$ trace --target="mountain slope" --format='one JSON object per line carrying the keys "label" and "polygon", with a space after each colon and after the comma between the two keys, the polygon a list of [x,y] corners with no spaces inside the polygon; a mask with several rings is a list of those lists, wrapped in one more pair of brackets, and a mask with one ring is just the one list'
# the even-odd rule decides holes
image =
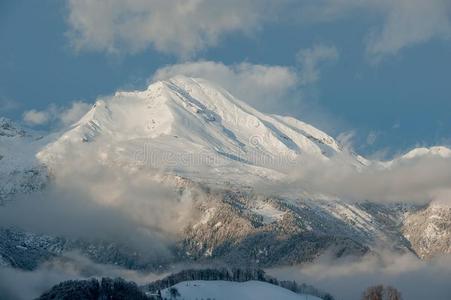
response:
{"label": "mountain slope", "polygon": [[5,118],[0,118],[0,204],[16,193],[30,192],[39,190],[43,188],[47,182],[47,173],[45,167],[36,159],[35,154],[45,143],[40,137],[26,131],[10,120]]}
{"label": "mountain slope", "polygon": [[[231,95],[226,91],[205,80],[189,78],[179,76],[169,80],[151,84],[146,91],[126,92],[118,92],[113,98],[98,101],[88,113],[68,131],[38,154],[39,159],[49,165],[60,158],[67,157],[68,153],[77,149],[83,151],[83,144],[92,142],[103,143],[102,151],[109,148],[115,147],[105,154],[109,160],[134,163],[146,167],[163,169],[167,172],[173,173],[195,179],[199,169],[203,168],[203,179],[213,176],[215,180],[224,179],[240,182],[247,176],[234,176],[238,171],[250,176],[275,179],[280,178],[280,171],[289,166],[291,161],[301,156],[311,157],[325,160],[343,151],[333,138],[309,125],[291,118],[262,114]],[[352,157],[353,163],[360,164],[358,157]],[[142,157],[137,160],[136,153],[142,153]]]}
{"label": "mountain slope", "polygon": [[171,289],[176,289],[182,299],[190,300],[201,299],[215,299],[219,300],[238,299],[242,300],[261,299],[307,300],[307,299],[316,300],[320,300],[321,298],[309,295],[303,295],[297,294],[291,291],[278,286],[263,282],[257,281],[238,282],[224,281],[216,280],[218,281],[187,281],[179,283],[170,288],[166,289],[162,291],[162,297],[171,298]]}
{"label": "mountain slope", "polygon": [[[231,264],[257,266],[269,266],[300,263],[313,260],[325,252],[336,256],[359,255],[376,250],[379,245],[400,251],[415,251],[425,257],[419,249],[424,240],[429,238],[427,253],[445,253],[451,251],[440,243],[441,235],[429,236],[430,230],[422,230],[435,225],[426,225],[421,214],[429,212],[425,208],[385,205],[365,202],[354,203],[328,195],[313,194],[301,189],[268,192],[267,188],[290,179],[291,169],[303,167],[294,163],[300,161],[322,161],[339,160],[343,165],[358,170],[372,164],[380,164],[383,169],[399,162],[378,163],[370,161],[347,151],[330,136],[308,124],[290,117],[263,114],[237,99],[221,88],[203,79],[178,76],[169,80],[153,83],[145,91],[119,92],[113,96],[97,101],[90,111],[77,122],[57,135],[39,139],[18,128],[9,121],[2,121],[0,136],[1,196],[42,189],[49,180],[57,186],[67,174],[73,175],[63,184],[72,184],[83,179],[81,188],[102,205],[111,205],[124,210],[135,206],[132,197],[139,197],[139,202],[153,201],[153,189],[135,191],[144,186],[152,186],[155,182],[166,185],[177,191],[173,207],[165,206],[158,213],[165,214],[163,210],[186,211],[193,209],[192,217],[180,223],[170,219],[178,229],[173,261],[225,261]],[[111,255],[96,255],[103,252],[101,247],[92,246],[93,258],[103,263],[111,262],[139,268],[153,263],[131,263],[128,257],[115,261]],[[26,236],[30,247],[51,257],[57,256],[52,247],[43,247],[39,237]],[[2,254],[6,264],[13,264],[14,258],[9,253],[24,240],[18,237],[19,242],[6,241],[0,246],[8,252]],[[410,159],[419,155],[447,155],[446,147],[431,151],[417,150],[400,159]],[[156,209],[151,205],[132,212],[145,227],[147,220],[159,217],[147,218],[146,210]],[[115,175],[132,186],[121,193],[114,189],[120,182]],[[97,179],[112,171],[112,177],[95,185]],[[444,218],[437,228],[449,228],[449,218]],[[59,247],[57,251],[74,250],[77,246]],[[83,249],[90,248],[84,243],[72,243]],[[114,246],[111,252],[123,253]],[[412,221],[418,213],[421,221]],[[110,199],[121,199],[120,205]],[[183,202],[184,197],[193,201]],[[190,205],[178,207],[178,203]]]}

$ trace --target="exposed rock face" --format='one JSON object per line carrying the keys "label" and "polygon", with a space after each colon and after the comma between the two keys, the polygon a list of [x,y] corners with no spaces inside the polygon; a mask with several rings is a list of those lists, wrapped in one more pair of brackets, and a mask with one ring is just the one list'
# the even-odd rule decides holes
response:
{"label": "exposed rock face", "polygon": [[378,250],[382,244],[385,249],[403,252],[416,252],[410,242],[403,234],[405,216],[410,212],[425,209],[414,206],[402,205],[384,205],[371,203],[351,204],[339,201],[300,199],[291,200],[260,196],[248,191],[218,190],[210,193],[209,199],[200,206],[201,216],[197,221],[186,228],[181,249],[185,252],[180,255],[198,261],[224,260],[231,264],[266,267],[284,264],[292,264],[310,261],[326,252],[339,257],[345,255],[359,255]]}
{"label": "exposed rock face", "polygon": [[403,232],[404,236],[409,240],[415,252],[422,258],[430,258],[437,255],[451,253],[451,207],[433,203],[424,209],[409,213],[404,221]]}

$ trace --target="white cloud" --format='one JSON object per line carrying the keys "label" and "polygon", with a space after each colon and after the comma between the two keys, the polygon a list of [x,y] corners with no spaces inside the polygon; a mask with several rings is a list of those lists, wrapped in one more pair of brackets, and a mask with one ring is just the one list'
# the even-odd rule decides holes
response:
{"label": "white cloud", "polygon": [[451,275],[451,256],[438,257],[430,260],[422,260],[412,254],[391,253],[381,250],[379,255],[370,254],[363,257],[347,257],[339,259],[325,255],[314,262],[300,266],[283,267],[267,270],[269,274],[275,276],[281,280],[295,280],[299,282],[306,282],[329,292],[338,299],[362,299],[362,293],[367,287],[379,284],[391,285],[399,289],[404,299],[414,300],[433,299],[448,299],[451,291],[448,283]]}
{"label": "white cloud", "polygon": [[351,150],[353,149],[353,145],[356,134],[357,133],[353,130],[351,130],[349,131],[343,132],[338,135],[336,139],[345,149]]}
{"label": "white cloud", "polygon": [[82,101],[74,101],[67,107],[58,106],[55,104],[50,104],[46,109],[39,111],[34,109],[24,112],[23,116],[23,120],[27,123],[31,125],[42,125],[55,122],[65,126],[77,121],[90,109],[91,105],[86,103]]}
{"label": "white cloud", "polygon": [[300,65],[300,80],[302,84],[308,84],[313,83],[319,80],[320,74],[319,66],[323,63],[329,61],[335,61],[338,59],[339,55],[338,51],[335,46],[331,46],[319,44],[311,48],[303,49],[299,50],[297,54],[297,59]]}
{"label": "white cloud", "polygon": [[50,119],[50,115],[48,111],[38,111],[34,109],[24,112],[23,116],[23,120],[27,123],[31,125],[42,125],[48,123]]}
{"label": "white cloud", "polygon": [[434,38],[449,39],[451,35],[451,3],[446,0],[432,0],[428,1],[420,0],[331,0],[327,1],[318,1],[316,4],[308,5],[305,15],[309,22],[334,22],[342,19],[353,18],[357,16],[370,17],[374,23],[373,28],[369,28],[367,35],[364,40],[366,49],[366,53],[371,60],[376,62],[388,55],[393,55],[397,54],[402,50],[407,47],[426,42]]}
{"label": "white cloud", "polygon": [[383,12],[385,21],[381,27],[376,29],[368,36],[367,43],[367,53],[377,59],[384,55],[391,55],[396,54],[402,49],[406,47],[425,42],[434,38],[450,39],[451,35],[451,25],[450,18],[451,6],[449,1],[441,0],[424,1],[422,0],[397,0],[395,1],[379,1],[375,2]]}
{"label": "white cloud", "polygon": [[365,41],[366,52],[371,59],[376,61],[387,55],[394,55],[406,47],[426,42],[434,38],[448,39],[451,34],[451,3],[446,0],[335,0],[310,2],[306,1],[230,0],[232,1],[180,0],[167,1],[123,0],[100,1],[78,0],[70,0],[68,22],[70,28],[68,35],[74,47],[79,50],[107,51],[111,53],[136,52],[152,47],[161,52],[175,54],[181,57],[189,57],[209,47],[216,46],[224,35],[231,33],[241,33],[248,34],[260,29],[266,22],[290,22],[297,26],[307,23],[330,22],[361,16],[374,20],[374,28],[369,28]]}
{"label": "white cloud", "polygon": [[80,101],[76,101],[72,103],[70,107],[60,112],[59,118],[64,125],[69,125],[79,120],[91,107],[91,105],[87,103]]}
{"label": "white cloud", "polygon": [[272,107],[297,86],[298,82],[298,75],[295,69],[282,66],[278,66],[258,65],[246,63],[242,63],[234,65],[225,65],[219,62],[205,61],[197,61],[167,66],[157,70],[152,79],[157,80],[166,79],[180,74],[192,77],[201,77],[212,81],[220,85],[239,98],[259,108],[267,108]]}
{"label": "white cloud", "polygon": [[367,201],[379,203],[403,203],[425,204],[433,201],[451,205],[451,158],[429,155],[408,159],[395,159],[389,166],[376,163],[363,167],[356,168],[350,165],[347,154],[336,157],[327,161],[323,161],[308,157],[302,158],[293,162],[292,170],[289,170],[290,179],[279,186],[275,185],[266,188],[273,193],[277,191],[300,190],[310,191],[315,194],[329,195],[354,202]]}
{"label": "white cloud", "polygon": [[71,0],[69,4],[69,15],[68,22],[70,26],[69,36],[76,49],[98,50],[110,52],[139,51],[151,46],[160,51],[186,57],[208,47],[215,46],[224,34],[232,32],[249,33],[259,28],[260,23],[275,16],[271,13],[278,5],[269,1],[245,0],[218,1],[192,0],[175,0],[171,1],[161,0],[150,1],[142,0],[113,0],[109,1]]}

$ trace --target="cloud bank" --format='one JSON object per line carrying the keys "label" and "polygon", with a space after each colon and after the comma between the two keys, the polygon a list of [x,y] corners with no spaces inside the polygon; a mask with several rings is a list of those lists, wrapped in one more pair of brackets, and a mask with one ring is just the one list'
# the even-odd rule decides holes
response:
{"label": "cloud bank", "polygon": [[431,202],[436,202],[445,205],[451,205],[451,158],[434,155],[426,155],[418,157],[407,158],[399,157],[390,162],[374,162],[367,166],[355,166],[348,163],[353,160],[350,153],[344,153],[326,161],[304,156],[292,162],[292,166],[284,170],[288,175],[287,180],[262,188],[270,193],[289,191],[303,190],[318,195],[327,195],[347,201],[356,202],[369,201],[377,203],[405,203],[423,205]]}
{"label": "cloud bank", "polygon": [[394,1],[370,1],[372,6],[379,10],[383,15],[384,21],[383,25],[375,28],[370,32],[366,41],[366,52],[375,59],[379,59],[385,55],[395,55],[404,48],[429,41],[434,38],[445,39],[451,38],[451,5],[449,1],[443,0],[424,1],[420,0],[398,0]]}
{"label": "cloud bank", "polygon": [[367,55],[375,62],[383,57],[396,54],[404,48],[429,41],[434,38],[449,39],[451,32],[451,4],[445,0],[424,1],[420,0],[362,0],[296,1],[289,0],[277,1],[258,1],[254,0],[230,1],[180,0],[167,1],[121,0],[107,1],[70,0],[68,6],[69,14],[67,20],[69,27],[68,37],[76,50],[104,51],[108,53],[134,53],[152,47],[161,52],[173,54],[185,58],[190,57],[203,50],[218,45],[225,35],[233,33],[250,34],[258,30],[268,23],[292,23],[295,27],[307,23],[329,23],[362,16],[375,20],[374,25],[368,28],[366,37],[361,37],[365,45]]}
{"label": "cloud bank", "polygon": [[423,261],[410,254],[395,254],[382,251],[381,256],[369,255],[362,258],[349,257],[339,260],[326,256],[321,257],[315,262],[307,265],[268,270],[269,274],[285,280],[294,280],[307,283],[330,292],[337,299],[360,300],[362,293],[367,287],[381,284],[394,286],[402,293],[403,299],[416,300],[430,299],[439,300],[447,300],[451,294],[449,282],[451,275],[451,256],[438,257],[430,261]]}
{"label": "cloud bank", "polygon": [[17,300],[25,300],[34,299],[38,297],[45,291],[49,289],[53,286],[65,280],[78,280],[96,277],[108,277],[113,278],[120,277],[141,284],[149,283],[164,276],[164,274],[147,273],[125,269],[112,265],[103,265],[95,263],[77,253],[66,253],[60,258],[49,261],[43,264],[37,269],[33,271],[27,271],[11,268],[0,268],[0,299]]}
{"label": "cloud bank", "polygon": [[159,171],[139,170],[131,170],[133,167],[113,164],[101,159],[114,149],[98,148],[105,143],[97,143],[82,144],[83,152],[77,148],[68,150],[66,158],[60,161],[55,157],[51,158],[51,180],[43,191],[29,195],[19,195],[9,203],[0,209],[0,227],[17,227],[23,230],[35,233],[66,237],[71,239],[98,240],[117,243],[145,253],[152,257],[166,257],[172,254],[169,249],[178,238],[185,225],[197,217],[196,203],[203,200],[203,193],[194,188],[181,191],[157,181]]}
{"label": "cloud bank", "polygon": [[220,1],[188,0],[160,1],[131,0],[97,1],[82,0],[84,1],[69,1],[69,13],[68,22],[70,26],[69,36],[76,49],[98,50],[113,53],[125,51],[136,52],[152,46],[159,51],[184,57],[188,57],[197,52],[209,47],[215,46],[225,34],[235,32],[248,34],[258,29],[264,21],[273,18],[271,11],[278,8],[269,1],[242,0]]}

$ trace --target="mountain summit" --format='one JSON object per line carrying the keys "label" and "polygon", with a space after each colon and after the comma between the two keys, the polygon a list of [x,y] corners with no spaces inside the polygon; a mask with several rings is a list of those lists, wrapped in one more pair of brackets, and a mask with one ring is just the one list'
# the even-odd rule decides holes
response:
{"label": "mountain summit", "polygon": [[[279,170],[287,167],[290,162],[304,156],[325,160],[343,152],[342,147],[330,136],[310,125],[293,118],[261,113],[235,97],[220,87],[204,79],[177,76],[168,80],[155,82],[144,91],[118,92],[110,98],[97,101],[90,111],[75,124],[55,142],[39,153],[38,158],[49,164],[65,153],[94,142],[101,144],[104,158],[114,156],[115,161],[131,161],[141,154],[138,160],[153,167],[170,169],[182,174],[195,172],[201,167],[207,167],[209,171],[221,176],[235,169],[257,176],[276,178],[280,175]],[[359,157],[353,156],[351,160],[357,165],[361,163]],[[104,152],[107,148],[113,151]]]}

